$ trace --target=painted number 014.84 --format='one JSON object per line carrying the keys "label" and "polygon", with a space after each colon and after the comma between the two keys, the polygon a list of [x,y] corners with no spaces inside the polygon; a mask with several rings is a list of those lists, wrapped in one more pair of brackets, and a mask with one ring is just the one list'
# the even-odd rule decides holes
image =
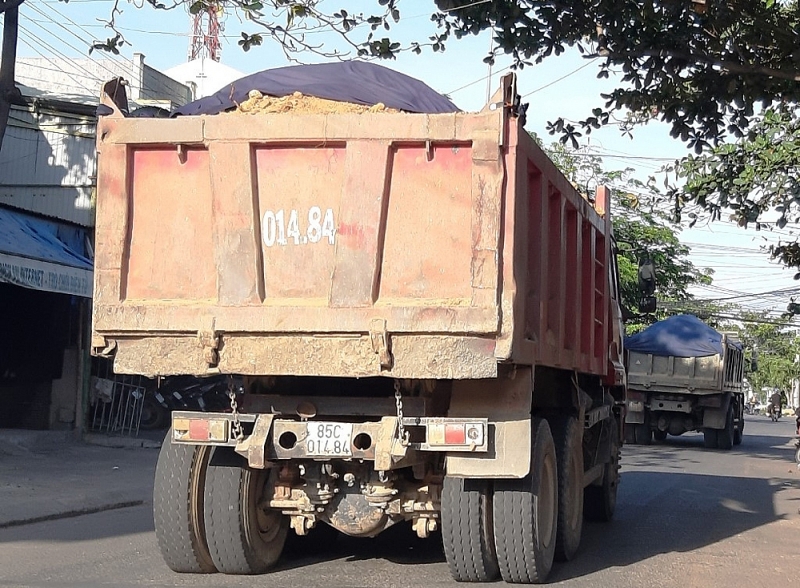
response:
{"label": "painted number 014.84", "polygon": [[312,206],[301,224],[299,212],[293,209],[287,211],[281,210],[273,211],[269,210],[264,213],[262,221],[262,236],[265,246],[284,245],[291,243],[298,245],[321,242],[325,237],[330,245],[335,244],[335,226],[333,210],[329,208],[323,213],[321,208],[317,206]]}

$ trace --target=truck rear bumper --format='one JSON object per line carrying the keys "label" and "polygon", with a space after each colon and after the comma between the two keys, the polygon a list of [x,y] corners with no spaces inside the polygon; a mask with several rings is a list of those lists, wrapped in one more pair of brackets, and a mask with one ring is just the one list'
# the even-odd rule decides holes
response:
{"label": "truck rear bumper", "polygon": [[383,417],[378,421],[358,423],[314,420],[300,421],[279,418],[271,414],[239,414],[238,419],[246,433],[237,439],[234,414],[174,411],[171,443],[228,447],[246,459],[250,467],[263,469],[286,460],[322,460],[373,461],[375,471],[398,469],[423,461],[427,452],[447,454],[447,471],[449,475],[482,478],[521,478],[529,473],[530,420],[490,422],[486,418],[406,417],[402,419],[406,442],[401,437],[398,417]]}

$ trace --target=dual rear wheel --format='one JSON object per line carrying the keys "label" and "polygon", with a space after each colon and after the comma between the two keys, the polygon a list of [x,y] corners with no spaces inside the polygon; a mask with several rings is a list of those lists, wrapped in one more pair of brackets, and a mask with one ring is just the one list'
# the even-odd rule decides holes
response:
{"label": "dual rear wheel", "polygon": [[444,551],[452,576],[456,581],[487,582],[502,577],[505,581],[515,583],[536,583],[544,581],[551,568],[555,552],[558,509],[557,462],[555,446],[549,425],[544,419],[534,419],[532,430],[533,435],[531,473],[521,480],[499,480],[492,484],[484,480],[468,480],[445,477],[441,502]]}
{"label": "dual rear wheel", "polygon": [[583,488],[583,466],[582,430],[576,418],[557,416],[549,420],[534,418],[532,424],[532,450],[530,474],[521,480],[498,480],[493,482],[445,477],[442,498],[442,525],[445,554],[452,575],[457,581],[488,582],[500,577],[508,583],[541,583],[547,578],[554,560],[563,561],[571,559],[579,547],[584,516],[596,520],[609,520],[614,513],[618,475],[618,436],[611,432],[615,458],[606,466],[602,485]]}
{"label": "dual rear wheel", "polygon": [[281,514],[263,507],[263,494],[269,471],[211,465],[211,447],[172,444],[170,430],[161,448],[156,470],[153,505],[155,529],[160,550],[167,565],[176,572],[189,573],[211,573],[217,571],[232,574],[251,574],[262,573],[274,566],[281,554],[287,537],[288,521]]}
{"label": "dual rear wheel", "polygon": [[738,425],[736,421],[734,404],[732,402],[727,411],[724,428],[720,429],[713,429],[709,428],[703,429],[704,441],[704,447],[713,449],[717,448],[725,450],[730,450],[735,445],[741,444],[743,432],[743,418],[738,419]]}

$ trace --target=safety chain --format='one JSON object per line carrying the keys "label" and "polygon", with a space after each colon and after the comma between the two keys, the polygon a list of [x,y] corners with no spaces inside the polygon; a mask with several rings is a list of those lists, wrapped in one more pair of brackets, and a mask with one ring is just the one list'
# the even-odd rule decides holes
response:
{"label": "safety chain", "polygon": [[395,380],[394,387],[398,424],[398,433],[399,439],[402,445],[407,447],[409,444],[409,433],[405,430],[403,422],[404,415],[403,414],[403,406],[401,388],[399,380]]}
{"label": "safety chain", "polygon": [[232,424],[232,431],[235,438],[240,441],[244,438],[244,434],[239,417],[238,404],[236,400],[236,394],[232,376],[229,381],[227,394],[230,400],[230,405],[232,412],[233,419]]}

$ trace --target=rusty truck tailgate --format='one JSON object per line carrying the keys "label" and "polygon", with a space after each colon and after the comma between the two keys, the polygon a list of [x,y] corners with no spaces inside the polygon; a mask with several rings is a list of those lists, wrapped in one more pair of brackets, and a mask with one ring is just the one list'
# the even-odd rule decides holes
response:
{"label": "rusty truck tailgate", "polygon": [[101,117],[98,130],[99,157],[93,347],[116,354],[116,371],[147,374],[229,372],[233,373],[361,376],[385,373],[400,377],[490,377],[496,373],[495,341],[500,329],[500,247],[506,173],[502,146],[506,122],[501,110],[482,114],[242,115],[187,117],[171,120]]}

